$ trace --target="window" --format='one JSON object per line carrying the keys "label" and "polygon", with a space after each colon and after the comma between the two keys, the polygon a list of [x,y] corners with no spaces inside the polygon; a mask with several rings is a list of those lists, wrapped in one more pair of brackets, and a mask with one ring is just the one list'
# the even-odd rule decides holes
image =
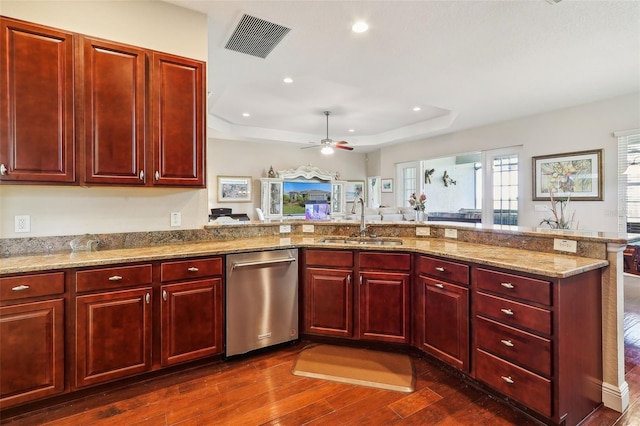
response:
{"label": "window", "polygon": [[418,182],[417,178],[418,174],[418,166],[406,166],[401,168],[401,179],[402,185],[400,186],[399,195],[402,196],[401,206],[410,206],[408,201],[411,195],[418,192]]}
{"label": "window", "polygon": [[628,175],[625,172],[630,164],[635,163],[640,164],[640,129],[614,133],[618,138],[618,178],[619,204],[618,208],[619,212],[619,232],[640,233],[640,175],[631,171]]}
{"label": "window", "polygon": [[503,225],[517,225],[518,221],[518,158],[517,154],[511,154],[493,158],[492,170],[493,192],[493,223]]}

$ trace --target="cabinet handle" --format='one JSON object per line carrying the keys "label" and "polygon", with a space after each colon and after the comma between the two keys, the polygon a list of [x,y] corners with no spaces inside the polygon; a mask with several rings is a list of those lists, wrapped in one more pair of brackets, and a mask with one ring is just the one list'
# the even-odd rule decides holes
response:
{"label": "cabinet handle", "polygon": [[445,268],[443,267],[436,267],[435,270],[441,272],[445,272]]}
{"label": "cabinet handle", "polygon": [[13,291],[21,291],[26,290],[30,288],[30,286],[26,285],[19,285],[12,288]]}
{"label": "cabinet handle", "polygon": [[167,294],[166,290],[163,290],[162,295],[163,300],[166,301],[167,301]]}
{"label": "cabinet handle", "polygon": [[350,285],[351,283],[351,275],[350,273],[347,277],[347,284]]}
{"label": "cabinet handle", "polygon": [[139,173],[139,178],[140,180],[144,180],[144,172],[142,169]]}
{"label": "cabinet handle", "polygon": [[506,382],[510,384],[513,384],[514,383],[513,379],[509,376],[501,376],[502,379]]}
{"label": "cabinet handle", "polygon": [[150,302],[150,293],[146,293],[145,300],[148,305]]}
{"label": "cabinet handle", "polygon": [[502,286],[505,288],[509,289],[513,289],[514,287],[511,283],[507,282],[503,282],[505,283],[501,283],[501,287]]}
{"label": "cabinet handle", "polygon": [[160,176],[159,172],[157,170],[155,173],[155,179],[156,181],[159,180]]}
{"label": "cabinet handle", "polygon": [[7,169],[3,162],[1,165],[0,163],[0,175],[6,175],[8,170]]}
{"label": "cabinet handle", "polygon": [[514,345],[510,340],[506,340],[502,339],[501,342],[503,344],[508,347],[514,347]]}
{"label": "cabinet handle", "polygon": [[434,285],[436,286],[435,287],[442,289],[444,288],[444,285],[439,283]]}
{"label": "cabinet handle", "polygon": [[510,309],[503,309],[505,308],[501,309],[501,313],[502,312],[507,315],[511,315],[510,316],[514,315],[513,311]]}
{"label": "cabinet handle", "polygon": [[112,276],[107,279],[110,281],[119,281],[123,279],[123,277],[122,276],[114,275],[116,276]]}
{"label": "cabinet handle", "polygon": [[200,270],[196,267],[189,267],[187,270],[190,272],[197,272]]}
{"label": "cabinet handle", "polygon": [[361,274],[359,277],[360,286],[361,285],[363,285],[363,278]]}

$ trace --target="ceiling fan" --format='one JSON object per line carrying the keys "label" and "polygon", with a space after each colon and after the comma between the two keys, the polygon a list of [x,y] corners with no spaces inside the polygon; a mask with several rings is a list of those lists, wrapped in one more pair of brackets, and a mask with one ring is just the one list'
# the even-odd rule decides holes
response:
{"label": "ceiling fan", "polygon": [[[328,122],[330,113],[330,111],[325,111],[323,112],[326,117],[326,127],[327,129],[326,134],[326,138],[320,141],[321,151],[322,153],[328,155],[334,153],[334,148],[338,149],[342,149],[352,151],[354,148],[346,146],[349,143],[345,141],[334,141],[329,138]],[[308,147],[303,147],[302,149],[312,148],[316,146],[310,146]]]}

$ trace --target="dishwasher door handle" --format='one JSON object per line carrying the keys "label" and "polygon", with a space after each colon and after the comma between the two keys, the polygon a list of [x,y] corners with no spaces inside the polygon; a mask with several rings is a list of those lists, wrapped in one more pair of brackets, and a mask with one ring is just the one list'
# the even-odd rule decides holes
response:
{"label": "dishwasher door handle", "polygon": [[254,266],[274,264],[295,262],[297,260],[291,256],[290,258],[276,259],[259,261],[245,262],[234,262],[231,269],[250,266]]}

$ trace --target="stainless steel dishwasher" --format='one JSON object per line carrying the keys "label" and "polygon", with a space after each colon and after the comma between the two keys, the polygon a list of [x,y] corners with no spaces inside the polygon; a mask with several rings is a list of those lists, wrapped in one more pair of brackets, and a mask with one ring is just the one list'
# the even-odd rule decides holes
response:
{"label": "stainless steel dishwasher", "polygon": [[286,249],[228,255],[226,259],[226,348],[225,352],[227,357],[242,354],[265,347],[298,339],[298,249]]}

